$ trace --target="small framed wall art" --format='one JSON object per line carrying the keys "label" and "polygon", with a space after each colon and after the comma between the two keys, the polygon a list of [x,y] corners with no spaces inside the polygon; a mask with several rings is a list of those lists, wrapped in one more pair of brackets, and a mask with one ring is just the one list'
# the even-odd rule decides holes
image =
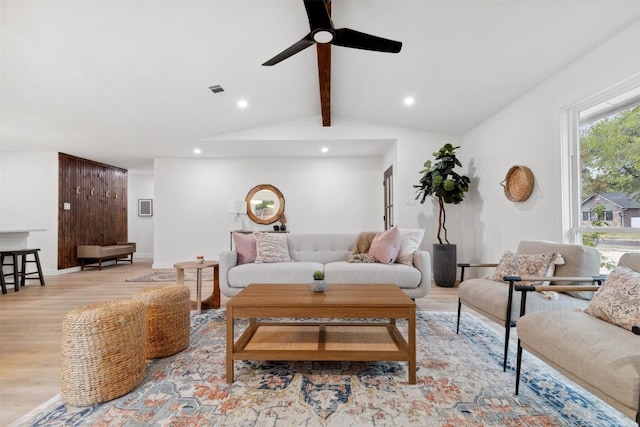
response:
{"label": "small framed wall art", "polygon": [[145,217],[151,217],[153,214],[153,204],[152,199],[138,199],[138,216]]}

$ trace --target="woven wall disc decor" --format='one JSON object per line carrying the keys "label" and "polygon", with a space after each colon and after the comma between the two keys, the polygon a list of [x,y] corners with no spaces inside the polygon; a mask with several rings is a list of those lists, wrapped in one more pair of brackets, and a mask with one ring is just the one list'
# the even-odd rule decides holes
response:
{"label": "woven wall disc decor", "polygon": [[506,175],[505,180],[500,183],[504,188],[505,195],[510,201],[517,202],[521,202],[527,200],[532,193],[535,181],[534,176],[530,169],[528,167],[520,165],[513,165],[508,171]]}

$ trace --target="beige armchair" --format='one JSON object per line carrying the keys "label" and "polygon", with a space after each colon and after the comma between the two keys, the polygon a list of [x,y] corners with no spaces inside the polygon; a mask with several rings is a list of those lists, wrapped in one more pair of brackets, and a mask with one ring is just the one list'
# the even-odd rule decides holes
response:
{"label": "beige armchair", "polygon": [[[595,306],[606,307],[607,315],[598,314],[598,308],[594,309],[597,313],[555,311],[550,313],[528,313],[528,303],[522,304],[521,317],[517,326],[518,342],[515,395],[519,392],[523,348],[623,413],[640,425],[640,335],[640,327],[637,323],[637,287],[640,283],[636,272],[640,272],[640,253],[626,253],[620,258],[618,265],[632,270],[617,275],[613,273],[606,279],[603,289],[609,296],[600,295],[601,301]],[[553,287],[537,286],[515,286],[522,291],[521,299],[527,300]],[[614,303],[608,299],[612,296],[616,298]],[[607,319],[602,321],[597,315]]]}
{"label": "beige armchair", "polygon": [[[570,311],[587,306],[592,295],[590,292],[580,292],[575,285],[592,285],[603,278],[599,277],[600,255],[597,249],[580,245],[566,244],[544,241],[521,241],[515,254],[530,255],[553,253],[561,254],[565,264],[555,266],[553,277],[522,277],[522,280],[550,280],[551,285],[573,286],[576,291],[563,291],[545,295],[541,294],[531,295],[527,301],[526,309],[527,313],[549,310],[561,310]],[[495,268],[499,264],[478,264],[460,263],[461,273],[461,282],[458,288],[458,303],[457,334],[460,329],[460,316],[462,304],[505,327],[505,335],[503,369],[506,371],[510,332],[511,327],[514,327],[519,316],[521,300],[520,292],[514,290],[515,284],[521,284],[517,275],[509,281],[486,278],[475,278],[465,279],[465,270],[471,268]]]}

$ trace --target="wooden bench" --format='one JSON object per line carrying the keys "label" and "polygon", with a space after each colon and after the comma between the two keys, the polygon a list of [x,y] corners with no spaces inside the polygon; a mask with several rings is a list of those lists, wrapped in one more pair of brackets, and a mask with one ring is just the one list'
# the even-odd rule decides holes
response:
{"label": "wooden bench", "polygon": [[[136,249],[136,243],[132,242],[119,242],[114,245],[79,245],[77,248],[77,257],[81,263],[81,270],[85,270],[85,266],[87,268],[97,269],[102,270],[102,261],[114,260],[116,265],[120,261],[125,261],[133,264],[133,254]],[[94,261],[88,264],[92,264],[97,262],[98,266],[86,266],[87,261]]]}

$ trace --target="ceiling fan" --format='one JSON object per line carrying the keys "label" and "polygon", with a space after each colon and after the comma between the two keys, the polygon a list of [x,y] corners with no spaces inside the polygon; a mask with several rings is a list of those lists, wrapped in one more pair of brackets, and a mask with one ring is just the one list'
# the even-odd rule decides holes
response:
{"label": "ceiling fan", "polygon": [[402,42],[387,39],[346,28],[335,29],[331,17],[331,0],[303,0],[310,25],[310,32],[300,40],[264,63],[263,66],[272,66],[315,44],[317,45],[320,86],[321,107],[324,126],[330,126],[330,66],[331,62],[330,45],[383,52],[396,53],[401,52]]}

